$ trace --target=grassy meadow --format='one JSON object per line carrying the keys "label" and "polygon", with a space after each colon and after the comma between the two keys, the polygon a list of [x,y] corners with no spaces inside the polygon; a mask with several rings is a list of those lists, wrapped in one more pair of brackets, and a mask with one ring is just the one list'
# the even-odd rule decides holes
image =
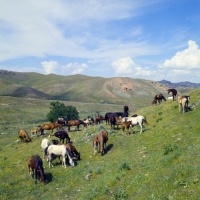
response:
{"label": "grassy meadow", "polygon": [[[54,167],[49,169],[48,163],[44,160],[43,162],[49,183],[45,185],[41,182],[35,183],[28,173],[27,162],[32,155],[37,154],[42,157],[43,153],[40,145],[43,138],[39,137],[34,137],[32,142],[24,144],[20,142],[16,142],[18,139],[18,130],[25,129],[30,135],[30,130],[40,124],[46,122],[46,116],[49,111],[49,107],[50,101],[4,97],[0,97],[0,160],[1,164],[0,171],[0,199],[4,200],[9,199],[45,199],[96,200],[114,199],[119,200],[125,199],[144,200],[197,200],[200,196],[200,125],[200,89],[195,89],[186,94],[191,96],[190,106],[192,111],[184,113],[179,113],[177,101],[170,101],[163,102],[155,107],[151,106],[142,108],[138,110],[130,109],[130,115],[136,114],[145,116],[149,124],[144,126],[143,133],[139,134],[140,128],[136,125],[129,136],[121,131],[121,127],[111,130],[110,126],[105,124],[91,126],[84,130],[82,126],[79,131],[72,130],[68,133],[74,145],[81,154],[81,160],[76,162],[76,166],[72,167],[68,165],[66,169],[61,166],[57,159],[53,161]],[[119,105],[89,104],[84,104],[73,102],[67,102],[67,104],[77,107],[81,119],[90,115],[94,114],[98,111],[102,114],[109,111],[121,111],[123,107]],[[106,154],[102,156],[99,154],[93,155],[92,141],[103,127],[109,132],[109,139],[107,143]],[[89,180],[85,178],[88,173],[93,174]],[[46,137],[50,134],[46,131]],[[57,139],[53,137],[49,139]]]}

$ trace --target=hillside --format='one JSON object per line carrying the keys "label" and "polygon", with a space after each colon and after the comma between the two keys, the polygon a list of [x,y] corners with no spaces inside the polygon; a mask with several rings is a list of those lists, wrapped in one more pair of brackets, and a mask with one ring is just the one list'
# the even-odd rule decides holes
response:
{"label": "hillside", "polygon": [[[165,97],[170,96],[166,91],[168,87],[158,82],[153,81],[149,80],[138,79],[134,79],[126,77],[103,78],[101,77],[93,77],[82,75],[61,76],[53,74],[46,75],[35,73],[26,73],[12,72],[1,70],[0,73],[0,96],[6,96],[41,99],[51,100],[68,101],[91,103],[113,104],[120,105],[128,105],[137,109],[143,107],[150,105],[155,95],[162,92]],[[180,88],[179,93],[186,93],[193,88]]]}
{"label": "hillside", "polygon": [[[123,133],[121,127],[112,130],[109,125],[104,124],[88,127],[85,131],[82,126],[80,131],[71,130],[69,135],[73,144],[81,154],[81,160],[76,162],[76,166],[72,168],[68,165],[66,169],[62,168],[58,160],[54,160],[54,167],[50,169],[45,159],[43,162],[47,176],[48,184],[44,186],[41,182],[35,185],[31,177],[28,176],[27,162],[30,157],[35,154],[42,156],[42,150],[40,145],[43,138],[35,137],[31,143],[24,144],[15,142],[18,138],[17,133],[19,129],[26,129],[30,134],[30,129],[37,124],[45,122],[41,121],[48,110],[48,103],[44,100],[29,100],[17,98],[0,97],[8,99],[0,108],[1,123],[0,124],[1,131],[0,138],[1,152],[0,156],[1,164],[0,176],[2,181],[0,183],[0,199],[35,199],[39,198],[44,199],[63,199],[78,200],[86,199],[90,200],[99,199],[112,199],[118,200],[122,199],[135,200],[157,199],[180,200],[184,199],[193,200],[199,199],[200,193],[200,179],[199,175],[200,161],[200,139],[199,135],[200,129],[199,124],[200,120],[199,116],[200,112],[200,89],[196,88],[187,93],[192,98],[189,104],[191,111],[184,113],[179,113],[177,101],[169,101],[163,102],[155,107],[151,105],[130,113],[130,115],[136,114],[145,116],[149,124],[144,126],[144,130],[140,135],[138,126],[134,127],[130,135]],[[107,144],[105,156],[93,155],[92,141],[103,127],[108,131],[109,137]],[[90,173],[92,177],[88,180],[85,178]],[[82,107],[78,109],[83,109],[85,105],[77,104]],[[26,111],[23,115],[20,111]],[[58,138],[52,137],[49,140]],[[5,121],[5,117],[10,120]]]}

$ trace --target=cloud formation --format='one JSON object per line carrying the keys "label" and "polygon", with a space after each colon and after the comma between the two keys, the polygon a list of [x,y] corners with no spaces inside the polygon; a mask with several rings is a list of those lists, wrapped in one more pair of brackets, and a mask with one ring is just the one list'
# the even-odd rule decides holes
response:
{"label": "cloud formation", "polygon": [[116,61],[112,62],[112,64],[111,64],[115,71],[115,74],[119,76],[129,76],[134,77],[145,76],[149,76],[155,73],[155,71],[147,68],[143,68],[141,67],[137,64],[129,57],[123,57],[125,58],[121,58]]}
{"label": "cloud formation", "polygon": [[159,68],[165,68],[186,69],[199,69],[200,67],[200,50],[198,46],[195,41],[190,40],[189,42],[188,40],[188,48],[182,51],[179,51],[170,59],[165,60],[163,64],[159,65]]}

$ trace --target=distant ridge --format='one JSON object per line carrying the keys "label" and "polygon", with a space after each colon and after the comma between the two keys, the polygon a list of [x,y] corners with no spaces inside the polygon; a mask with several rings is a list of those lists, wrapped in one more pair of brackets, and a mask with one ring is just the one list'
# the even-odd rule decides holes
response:
{"label": "distant ridge", "polygon": [[179,87],[185,87],[196,88],[200,87],[200,83],[192,83],[187,81],[183,82],[173,83],[169,81],[165,80],[160,80],[162,81],[157,81],[160,83],[165,85],[170,88]]}

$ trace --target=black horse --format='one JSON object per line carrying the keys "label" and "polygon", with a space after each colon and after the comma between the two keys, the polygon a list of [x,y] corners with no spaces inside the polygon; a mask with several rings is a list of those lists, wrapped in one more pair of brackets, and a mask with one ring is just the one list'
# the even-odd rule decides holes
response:
{"label": "black horse", "polygon": [[62,139],[62,143],[64,144],[64,140],[66,139],[66,144],[67,142],[70,143],[70,138],[67,131],[65,130],[61,130],[59,131],[54,133],[54,136],[60,138],[60,143]]}
{"label": "black horse", "polygon": [[167,91],[169,95],[170,91],[172,93],[173,101],[174,101],[177,94],[177,90],[175,89],[168,89]]}

